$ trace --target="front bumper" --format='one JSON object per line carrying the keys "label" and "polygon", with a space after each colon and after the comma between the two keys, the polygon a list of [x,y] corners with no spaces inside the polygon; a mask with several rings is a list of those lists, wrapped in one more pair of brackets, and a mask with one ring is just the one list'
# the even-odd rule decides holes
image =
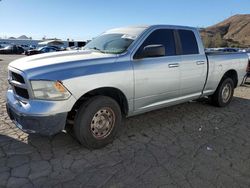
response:
{"label": "front bumper", "polygon": [[39,134],[48,136],[53,135],[59,132],[64,129],[67,116],[67,113],[64,113],[47,116],[40,116],[42,117],[36,116],[28,116],[23,114],[19,114],[12,108],[7,103],[6,106],[8,114],[10,118],[16,126],[24,132],[29,133],[39,133]]}
{"label": "front bumper", "polygon": [[30,133],[38,133],[42,135],[46,135],[48,136],[53,135],[61,131],[65,128],[66,121],[68,112],[70,108],[68,103],[73,103],[74,99],[67,101],[31,101],[24,103],[16,99],[14,94],[12,90],[8,90],[7,95],[7,101],[6,106],[8,114],[10,118],[18,128],[25,132]]}

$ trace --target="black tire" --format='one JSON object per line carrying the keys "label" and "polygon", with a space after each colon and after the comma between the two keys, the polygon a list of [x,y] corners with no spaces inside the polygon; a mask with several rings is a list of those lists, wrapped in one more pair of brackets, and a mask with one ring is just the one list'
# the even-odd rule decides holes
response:
{"label": "black tire", "polygon": [[[233,97],[234,93],[234,83],[232,79],[230,78],[223,78],[216,90],[214,94],[212,95],[211,100],[213,105],[219,107],[224,107],[228,105],[231,101]],[[229,87],[229,92],[228,97],[223,97],[223,95],[225,87]]]}
{"label": "black tire", "polygon": [[[112,142],[115,138],[117,134],[121,127],[122,116],[120,107],[116,101],[109,97],[103,96],[95,96],[90,99],[83,104],[78,111],[75,118],[74,131],[76,137],[79,142],[85,146],[90,149],[96,149],[101,148]],[[94,118],[101,118],[101,120],[98,120],[98,123],[92,123],[96,121]],[[101,135],[104,133],[101,131],[105,131],[105,135]],[[112,123],[112,128],[108,128],[105,126],[111,127]],[[102,127],[97,127],[101,124]],[[95,129],[91,127],[94,125]],[[106,131],[107,128],[110,131]],[[104,123],[99,123],[102,121]],[[106,118],[105,120],[104,115]],[[97,129],[100,128],[101,130]]]}

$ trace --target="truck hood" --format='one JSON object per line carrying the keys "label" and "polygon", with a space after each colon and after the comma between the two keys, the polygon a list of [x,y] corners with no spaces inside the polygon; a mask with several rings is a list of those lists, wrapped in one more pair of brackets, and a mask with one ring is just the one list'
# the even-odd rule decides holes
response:
{"label": "truck hood", "polygon": [[59,66],[64,66],[60,64],[63,64],[69,68],[69,67],[77,65],[82,66],[88,62],[88,60],[94,61],[98,60],[103,59],[110,58],[118,56],[114,54],[106,54],[98,52],[92,51],[66,51],[64,52],[55,52],[49,53],[30,56],[22,58],[21,58],[10,63],[9,66],[24,72],[38,69],[58,67]]}
{"label": "truck hood", "polygon": [[44,54],[39,55],[35,55],[19,59],[10,63],[9,66],[10,69],[17,69],[23,72],[23,73],[27,79],[44,79],[61,80],[65,80],[77,76],[83,76],[88,74],[92,74],[98,70],[104,70],[102,66],[108,67],[112,67],[109,65],[113,64],[118,56],[115,54],[106,54],[95,51],[67,51],[65,52],[55,52]]}

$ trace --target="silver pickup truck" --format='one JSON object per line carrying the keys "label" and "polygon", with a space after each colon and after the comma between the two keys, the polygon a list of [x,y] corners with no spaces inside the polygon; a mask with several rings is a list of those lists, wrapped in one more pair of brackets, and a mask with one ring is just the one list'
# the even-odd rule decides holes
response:
{"label": "silver pickup truck", "polygon": [[147,112],[153,110],[209,96],[215,106],[224,107],[231,102],[235,88],[241,84],[246,73],[248,58],[247,53],[221,54],[206,54],[197,29],[189,27],[161,25],[143,26],[119,28],[107,31],[94,39],[85,46],[83,50],[75,51],[59,52],[37,55],[19,59],[9,64],[9,73],[8,80],[11,87],[7,92],[7,109],[9,116],[18,127],[27,133],[39,133],[45,135],[53,135],[65,129],[66,125],[71,126],[78,141],[90,148],[100,148],[113,141],[121,127],[122,117],[127,117]]}

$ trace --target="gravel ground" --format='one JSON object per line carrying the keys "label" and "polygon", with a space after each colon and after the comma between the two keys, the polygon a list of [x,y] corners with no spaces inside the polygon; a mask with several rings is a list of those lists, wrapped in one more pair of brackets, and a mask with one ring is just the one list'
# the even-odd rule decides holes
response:
{"label": "gravel ground", "polygon": [[83,147],[69,135],[63,132],[50,138],[26,134],[16,128],[7,116],[5,108],[5,94],[8,87],[7,82],[7,66],[10,61],[22,56],[8,56],[0,55],[0,79],[0,187],[122,187],[222,187],[250,187],[250,90],[250,85],[246,85],[237,89],[232,104],[225,108],[217,108],[210,105],[206,101],[200,102],[191,102],[137,116],[126,120],[123,133],[114,143],[102,149],[91,151]]}

